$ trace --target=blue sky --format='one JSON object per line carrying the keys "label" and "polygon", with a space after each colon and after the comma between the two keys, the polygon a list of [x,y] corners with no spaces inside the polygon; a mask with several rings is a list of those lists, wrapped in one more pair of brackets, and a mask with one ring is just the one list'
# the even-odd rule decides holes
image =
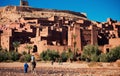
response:
{"label": "blue sky", "polygon": [[[96,21],[105,22],[107,18],[112,18],[112,19],[120,21],[120,0],[27,0],[29,1],[29,5],[33,7],[42,8],[54,9],[65,10],[69,10],[79,12],[83,12],[87,14],[88,19]],[[18,6],[20,1],[18,0],[0,0],[0,6],[12,5],[16,5]]]}

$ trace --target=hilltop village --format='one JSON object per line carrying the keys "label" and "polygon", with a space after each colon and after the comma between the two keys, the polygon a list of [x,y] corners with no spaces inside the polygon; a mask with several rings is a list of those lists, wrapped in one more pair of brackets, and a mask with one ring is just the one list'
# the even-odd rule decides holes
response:
{"label": "hilltop village", "polygon": [[55,50],[61,52],[68,49],[69,48],[74,49],[75,45],[79,53],[81,53],[83,49],[83,47],[89,44],[96,45],[98,45],[101,50],[105,53],[109,51],[109,49],[114,47],[120,45],[120,22],[113,20],[110,18],[108,18],[106,22],[100,22],[92,21],[88,19],[85,13],[81,13],[77,12],[62,10],[55,10],[36,8],[30,7],[27,2],[21,2],[21,5],[19,6],[10,6],[0,7],[0,46],[4,49],[8,50],[8,51],[16,49],[13,46],[13,42],[20,42],[20,44],[18,48],[18,52],[22,53],[20,52],[26,51],[25,46],[28,45],[33,46],[34,50],[35,51],[31,50],[30,53],[35,52],[41,53],[43,50],[52,49],[50,50]]}

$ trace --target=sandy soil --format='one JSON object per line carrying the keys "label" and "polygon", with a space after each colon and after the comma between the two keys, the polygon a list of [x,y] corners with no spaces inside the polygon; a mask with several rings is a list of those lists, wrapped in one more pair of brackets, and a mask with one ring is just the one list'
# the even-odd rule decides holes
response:
{"label": "sandy soil", "polygon": [[[25,74],[23,71],[23,67],[24,63],[16,62],[12,62],[14,63],[0,63],[0,76],[120,76],[120,67],[118,67],[115,65],[111,65],[108,63],[102,63],[102,66],[93,66],[91,67],[87,65],[90,63],[79,63],[73,62],[75,63],[68,63],[70,62],[60,64],[58,63],[54,63],[52,66],[50,62],[44,63],[46,62],[37,62],[37,66],[35,72],[31,72],[30,67],[28,73]],[[29,65],[31,64],[29,63],[28,63]]]}

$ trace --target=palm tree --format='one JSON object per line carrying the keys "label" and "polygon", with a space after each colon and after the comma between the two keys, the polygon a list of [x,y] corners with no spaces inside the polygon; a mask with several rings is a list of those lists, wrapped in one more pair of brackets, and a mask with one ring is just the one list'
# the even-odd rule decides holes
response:
{"label": "palm tree", "polygon": [[29,45],[27,45],[26,44],[25,49],[28,49],[28,54],[30,54],[30,51],[33,47]]}
{"label": "palm tree", "polygon": [[16,41],[14,42],[13,43],[13,48],[14,46],[16,53],[20,44],[20,42]]}

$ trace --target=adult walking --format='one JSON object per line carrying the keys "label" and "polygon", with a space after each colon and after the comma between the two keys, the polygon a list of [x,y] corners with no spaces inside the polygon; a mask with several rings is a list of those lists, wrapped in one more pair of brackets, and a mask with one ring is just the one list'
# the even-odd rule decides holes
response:
{"label": "adult walking", "polygon": [[36,67],[36,63],[34,55],[32,53],[31,60],[31,68],[32,72],[34,72]]}

